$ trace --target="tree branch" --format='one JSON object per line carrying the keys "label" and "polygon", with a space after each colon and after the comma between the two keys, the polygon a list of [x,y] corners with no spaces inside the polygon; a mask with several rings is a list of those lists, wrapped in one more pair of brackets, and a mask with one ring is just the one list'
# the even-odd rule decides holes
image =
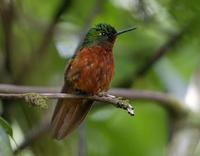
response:
{"label": "tree branch", "polygon": [[49,121],[45,122],[47,121],[43,122],[40,122],[42,123],[38,124],[32,128],[29,132],[25,137],[25,140],[17,146],[18,147],[14,150],[14,154],[16,154],[22,150],[29,146],[37,140],[42,137],[46,134],[47,134],[48,131],[50,127]]}
{"label": "tree branch", "polygon": [[5,69],[8,74],[12,74],[12,66],[11,68],[12,63],[11,59],[13,43],[13,35],[12,31],[14,16],[14,5],[12,0],[11,1],[7,3],[3,1],[1,2],[0,3],[0,14],[2,21],[2,25],[4,36],[4,41],[5,61],[4,63]]}
{"label": "tree branch", "polygon": [[50,99],[67,99],[65,98],[72,99],[70,98],[77,99],[88,99],[96,101],[105,102],[110,103],[116,107],[121,108],[127,110],[130,115],[134,115],[134,111],[132,106],[126,101],[111,95],[99,95],[101,96],[95,95],[91,96],[83,95],[66,94],[64,93],[8,93],[0,93],[0,98],[3,99],[29,99],[25,101],[31,101],[31,105],[32,104],[36,104],[33,102],[32,101],[36,101],[44,97]]}
{"label": "tree branch", "polygon": [[[111,94],[116,96],[134,100],[149,100],[157,102],[162,106],[166,108],[171,112],[178,115],[183,115],[188,112],[188,109],[187,109],[185,104],[174,97],[165,93],[153,91],[136,90],[124,89],[116,88],[108,91],[108,94]],[[50,98],[81,98],[80,96],[76,95],[67,94],[59,93],[60,89],[59,88],[51,87],[36,87],[24,86],[20,86],[4,84],[0,84],[0,93],[3,93],[7,95],[4,96],[8,96],[7,99],[11,93],[19,94],[18,93],[22,94],[27,93],[43,93],[40,95],[46,95]],[[103,100],[103,102],[111,102],[109,101],[110,99],[108,98],[104,99],[104,98],[96,96],[96,97],[91,96],[93,97],[88,97],[86,98],[91,98],[94,100],[99,101]],[[43,94],[46,93],[48,94]],[[84,98],[86,97],[81,97]]]}
{"label": "tree branch", "polygon": [[151,69],[154,64],[167,53],[171,51],[168,51],[177,44],[186,32],[186,29],[181,30],[179,33],[172,35],[172,36],[166,43],[159,48],[158,49],[147,62],[148,63],[144,64],[141,68],[139,68],[135,75],[136,78],[141,76],[145,74],[150,69]]}
{"label": "tree branch", "polygon": [[[164,56],[168,53],[169,53],[171,48],[175,47],[183,37],[188,31],[190,27],[192,22],[191,23],[177,33],[171,36],[168,41],[159,47],[149,58],[149,60],[148,60],[132,74],[131,75],[130,74],[131,78],[129,77],[125,78],[125,80],[122,80],[124,81],[117,86],[122,86],[126,88],[130,88],[128,87],[133,84],[138,78],[145,75],[154,65],[156,63]],[[132,78],[133,76],[135,78]]]}
{"label": "tree branch", "polygon": [[[175,113],[174,114],[186,115],[189,111],[182,102],[171,96],[167,94],[159,92],[151,91],[132,90],[122,89],[111,89],[108,93],[123,97],[135,100],[150,100],[154,101],[159,102],[160,105]],[[6,96],[8,98],[18,97],[19,98],[24,98],[24,94],[25,95],[32,92],[39,93],[44,96],[48,96],[50,98],[81,98],[90,98],[94,100],[106,102],[112,102],[113,98],[109,99],[108,97],[104,97],[92,96],[88,97],[68,94],[58,93],[60,89],[59,88],[49,87],[42,87],[18,86],[14,85],[0,84],[0,92],[2,97]],[[16,153],[25,148],[31,144],[36,140],[41,138],[42,134],[44,134],[48,131],[49,127],[49,120],[38,126],[37,124],[36,127],[32,132],[28,133],[27,137],[26,138],[19,146],[15,151],[15,153]],[[37,127],[42,127],[44,128],[39,128],[39,131]],[[48,92],[48,94],[44,93]],[[18,94],[20,93],[21,95]]]}
{"label": "tree branch", "polygon": [[78,156],[85,156],[86,154],[86,125],[84,121],[79,127],[78,131],[79,135],[79,152]]}
{"label": "tree branch", "polygon": [[41,57],[43,57],[45,53],[46,55],[47,49],[49,44],[52,39],[53,35],[55,31],[56,26],[64,12],[69,8],[71,4],[71,0],[62,0],[62,1],[56,11],[53,17],[52,21],[49,25],[46,31],[43,36],[43,38],[38,48],[35,53],[33,53],[29,60],[25,61],[25,62],[15,81],[18,82],[18,81],[22,81],[25,76],[26,75],[29,73],[26,73],[31,71],[30,68],[31,68],[33,64],[29,62],[37,62],[38,60],[38,56],[42,61]]}
{"label": "tree branch", "polygon": [[101,13],[103,6],[103,4],[107,1],[103,0],[96,0],[95,5],[92,10],[90,14],[89,15],[85,20],[85,22],[80,32],[79,38],[80,38],[79,44],[78,45],[75,50],[74,54],[76,54],[76,51],[77,53],[79,49],[82,43],[83,43],[84,37],[86,33],[91,25],[93,21],[97,16],[97,15]]}

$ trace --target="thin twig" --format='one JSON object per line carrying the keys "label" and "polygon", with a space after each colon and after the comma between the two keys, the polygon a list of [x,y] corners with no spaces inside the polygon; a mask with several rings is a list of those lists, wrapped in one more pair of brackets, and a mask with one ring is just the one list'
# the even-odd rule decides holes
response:
{"label": "thin twig", "polygon": [[93,21],[96,17],[98,15],[101,13],[103,6],[103,4],[107,1],[103,0],[96,0],[95,5],[92,10],[88,17],[86,18],[84,23],[85,23],[82,28],[80,32],[80,36],[79,34],[80,41],[78,45],[75,50],[74,54],[76,54],[78,51],[83,41],[84,37],[86,33],[90,27]]}
{"label": "thin twig", "polygon": [[138,77],[144,75],[155,63],[167,53],[170,52],[170,49],[177,44],[186,32],[186,30],[184,29],[178,33],[174,35],[163,45],[158,49],[156,53],[154,53],[152,57],[150,57],[149,61],[140,68],[138,70],[135,75],[137,76],[135,77]]}
{"label": "thin twig", "polygon": [[12,31],[14,16],[14,9],[13,2],[12,0],[8,3],[2,1],[0,5],[0,14],[2,21],[2,25],[4,36],[4,40],[5,62],[4,64],[6,72],[10,75],[11,73],[12,75],[12,63],[11,59],[13,43],[13,35]]}
{"label": "thin twig", "polygon": [[149,57],[149,60],[148,60],[131,75],[131,79],[130,77],[125,78],[118,86],[121,87],[129,88],[136,80],[142,76],[144,76],[154,65],[156,63],[164,56],[168,53],[169,53],[171,48],[175,47],[183,37],[188,31],[190,27],[191,24],[190,24],[184,28],[179,32],[171,36],[168,41],[159,47],[152,56]]}
{"label": "thin twig", "polygon": [[14,154],[16,154],[20,151],[24,149],[33,143],[37,140],[42,137],[46,134],[47,134],[48,131],[50,126],[49,121],[45,122],[47,121],[43,122],[40,122],[42,123],[38,124],[32,128],[26,136],[25,138],[27,138],[21,143],[20,143],[14,151]]}
{"label": "thin twig", "polygon": [[47,29],[47,31],[45,33],[41,43],[39,47],[37,52],[38,54],[39,55],[46,52],[47,50],[47,48],[53,36],[56,26],[60,19],[60,18],[64,13],[71,5],[71,0],[63,0],[60,4],[58,8],[55,13],[55,14],[51,23]]}
{"label": "thin twig", "polygon": [[148,22],[150,21],[152,17],[151,16],[150,12],[148,11],[146,2],[143,0],[137,0],[136,3],[136,10],[138,15],[143,21],[147,23]]}
{"label": "thin twig", "polygon": [[85,156],[86,154],[86,125],[84,121],[80,126],[78,130],[79,134],[79,155],[77,156]]}
{"label": "thin twig", "polygon": [[181,101],[175,97],[166,93],[161,92],[157,91],[140,90],[124,89],[117,88],[109,91],[108,93],[112,94],[116,96],[125,97],[123,98],[131,99],[135,101],[137,100],[150,101],[158,102],[158,104],[166,108],[167,108],[168,111],[175,115],[181,116],[187,114],[188,112],[188,110],[183,101]]}
{"label": "thin twig", "polygon": [[[18,83],[19,81],[21,82],[28,73],[26,72],[31,72],[30,68],[31,68],[33,64],[29,62],[36,62],[37,62],[39,57],[41,61],[43,59],[40,57],[44,57],[44,54],[46,54],[48,46],[52,39],[53,35],[55,31],[56,26],[59,21],[61,16],[63,15],[65,11],[70,8],[71,4],[71,0],[62,0],[62,1],[56,11],[52,20],[43,36],[42,40],[38,48],[35,53],[33,53],[29,60],[25,61],[25,62],[15,81]],[[35,64],[37,63],[33,63]]]}

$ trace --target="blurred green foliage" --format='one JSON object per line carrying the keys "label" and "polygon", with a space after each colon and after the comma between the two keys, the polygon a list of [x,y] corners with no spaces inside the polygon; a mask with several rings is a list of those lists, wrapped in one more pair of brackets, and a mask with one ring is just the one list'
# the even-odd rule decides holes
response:
{"label": "blurred green foliage", "polygon": [[[145,75],[136,77],[135,73],[139,69],[156,53],[158,49],[172,38],[174,34],[180,33],[182,30],[187,29],[175,45],[168,49],[168,53],[164,56],[180,77],[187,84],[192,74],[199,64],[200,52],[199,36],[200,32],[199,29],[200,23],[199,19],[200,13],[200,0],[189,1],[185,0],[156,0],[152,1],[144,0],[127,0],[123,1],[117,0],[100,1],[86,0],[73,0],[69,10],[61,16],[53,38],[48,47],[48,52],[44,55],[38,56],[37,62],[33,62],[31,58],[37,49],[50,22],[62,0],[47,0],[39,1],[31,0],[21,1],[23,0],[9,1],[3,0],[0,4],[0,9],[6,7],[12,1],[14,8],[14,21],[12,27],[12,47],[11,60],[12,74],[8,73],[5,68],[5,58],[6,54],[5,45],[5,29],[3,25],[3,20],[0,21],[0,83],[12,83],[19,82],[24,85],[61,86],[63,82],[64,71],[70,52],[75,49],[64,49],[71,37],[76,38],[73,44],[78,45],[78,39],[83,27],[90,27],[98,23],[109,23],[119,30],[129,27],[136,26],[138,29],[117,39],[114,49],[115,62],[116,66],[115,73],[115,77],[112,84],[113,87],[124,87],[127,77],[130,81],[129,88],[145,89],[149,89],[161,91],[167,91],[168,88],[162,79],[162,73],[157,73],[154,67],[149,70]],[[131,155],[138,156],[162,156],[166,155],[167,146],[170,130],[169,114],[164,109],[152,102],[141,102],[133,101],[136,111],[136,116],[132,118],[123,111],[112,107],[107,107],[99,108],[94,106],[85,122],[85,148],[87,156],[109,156],[113,155],[118,156],[122,155],[127,156]],[[51,113],[21,104],[21,102],[15,102],[7,106],[7,104],[3,105],[4,117],[13,124],[14,138],[21,140],[30,132],[30,129],[46,118],[50,118]],[[79,151],[79,136],[76,130],[69,138],[62,141],[56,141],[48,136],[43,136],[32,144],[29,148],[19,153],[22,155],[51,156],[78,155]],[[8,139],[3,129],[0,127],[0,146],[0,155],[4,155],[8,156],[12,155]],[[18,80],[18,75],[28,59],[31,68],[21,75],[23,81]],[[162,61],[161,58],[154,66],[158,66]],[[62,51],[65,51],[65,57],[63,57]],[[61,43],[62,49],[57,46]],[[132,79],[137,80],[132,83]]]}
{"label": "blurred green foliage", "polygon": [[12,150],[10,144],[8,136],[5,132],[5,130],[1,125],[0,123],[0,155],[5,156],[13,156]]}

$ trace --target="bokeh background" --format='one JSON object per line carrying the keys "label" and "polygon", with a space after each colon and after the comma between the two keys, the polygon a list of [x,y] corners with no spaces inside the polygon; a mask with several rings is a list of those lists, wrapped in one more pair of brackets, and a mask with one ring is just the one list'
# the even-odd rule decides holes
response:
{"label": "bokeh background", "polygon": [[[198,69],[200,57],[200,22],[199,18],[200,14],[200,0],[122,0],[35,0],[0,0],[0,84],[9,84],[61,88],[64,76],[64,70],[68,59],[72,56],[81,40],[89,28],[99,23],[108,23],[120,30],[135,26],[137,30],[123,35],[118,38],[114,47],[114,54],[116,67],[114,79],[112,85],[113,88],[120,88],[150,90],[164,93],[168,93],[182,101],[195,104],[194,110],[197,110],[199,93],[197,88],[196,92],[187,90],[190,83],[197,87],[196,82],[199,82],[199,73],[192,77]],[[0,128],[0,155],[10,156],[14,155],[12,151],[18,149],[17,155],[22,156],[64,156],[68,155],[73,156],[132,156],[164,156],[168,154],[169,145],[171,142],[176,118],[160,104],[152,101],[140,101],[136,100],[130,101],[135,107],[136,117],[129,116],[125,111],[117,109],[110,105],[102,105],[94,106],[80,129],[75,131],[71,136],[61,141],[56,141],[50,137],[43,127],[45,122],[51,118],[53,108],[55,105],[56,101],[49,101],[50,105],[48,110],[44,110],[32,107],[18,100],[1,100],[1,116],[11,125],[13,132],[13,137],[17,144],[16,146],[6,133],[4,128]],[[30,142],[23,149],[19,149],[20,144],[29,139]],[[200,154],[197,139],[194,154]],[[42,131],[35,140],[28,138]],[[181,146],[184,149],[188,146]]]}

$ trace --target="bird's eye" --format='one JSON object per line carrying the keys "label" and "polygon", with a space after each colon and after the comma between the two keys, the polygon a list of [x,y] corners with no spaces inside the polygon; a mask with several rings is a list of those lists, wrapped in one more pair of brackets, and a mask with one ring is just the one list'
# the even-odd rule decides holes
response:
{"label": "bird's eye", "polygon": [[105,32],[101,32],[100,31],[99,36],[105,36],[107,34]]}

